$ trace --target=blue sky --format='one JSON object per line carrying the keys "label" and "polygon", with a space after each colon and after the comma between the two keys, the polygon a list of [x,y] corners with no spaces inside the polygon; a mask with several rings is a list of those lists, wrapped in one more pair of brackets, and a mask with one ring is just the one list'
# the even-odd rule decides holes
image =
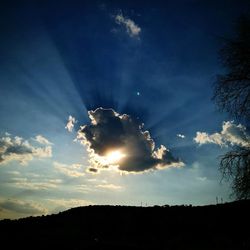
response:
{"label": "blue sky", "polygon": [[[240,15],[249,12],[249,1],[206,1],[185,0],[181,1],[63,1],[32,1],[21,1],[3,6],[1,15],[0,54],[0,84],[1,88],[0,109],[0,131],[2,139],[0,146],[6,151],[0,166],[0,218],[12,218],[56,212],[74,206],[93,204],[128,204],[132,205],[149,204],[190,204],[199,205],[215,203],[216,196],[229,200],[230,189],[227,183],[221,184],[218,168],[218,156],[226,152],[229,144],[244,143],[237,137],[227,137],[231,127],[243,132],[243,128],[233,123],[228,123],[223,127],[223,122],[232,120],[225,114],[218,112],[212,100],[212,85],[217,75],[224,72],[218,61],[218,50],[221,45],[220,36],[231,36],[235,21]],[[74,140],[81,125],[90,125],[88,110],[95,110],[101,107],[112,109],[120,115],[128,114],[134,122],[144,123],[143,131],[148,130],[157,148],[164,144],[175,158],[180,160],[186,166],[160,169],[155,168],[137,173],[123,173],[109,169],[95,174],[88,172],[90,155],[88,147]],[[72,132],[68,132],[65,128],[70,114],[77,120]],[[197,131],[206,133],[196,141]],[[213,136],[217,132],[221,134]]]}

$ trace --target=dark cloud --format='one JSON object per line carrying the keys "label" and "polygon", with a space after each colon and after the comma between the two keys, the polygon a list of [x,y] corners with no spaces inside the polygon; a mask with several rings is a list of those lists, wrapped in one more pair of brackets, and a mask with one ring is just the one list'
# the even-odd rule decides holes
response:
{"label": "dark cloud", "polygon": [[98,169],[97,168],[89,167],[88,170],[88,172],[93,173],[97,173],[98,171]]}
{"label": "dark cloud", "polygon": [[22,155],[28,154],[32,154],[32,150],[26,146],[24,145],[13,145],[9,147],[8,147],[5,152],[5,155],[15,154]]}
{"label": "dark cloud", "polygon": [[[91,120],[91,124],[89,125],[82,126],[78,133],[78,139],[88,147],[90,153],[91,171],[95,172],[100,168],[108,168],[112,165],[118,165],[119,170],[130,172],[140,172],[151,169],[156,169],[176,166],[181,166],[184,164],[178,159],[174,158],[167,148],[161,144],[160,148],[155,149],[155,144],[148,131],[143,131],[143,124],[139,123],[140,122],[126,114],[121,115],[111,109],[98,108],[94,111],[89,111],[89,117]],[[105,157],[110,151],[120,150],[126,156],[116,164],[105,164],[98,159],[98,157]]]}
{"label": "dark cloud", "polygon": [[8,199],[1,202],[0,203],[0,209],[2,209],[10,211],[17,213],[23,214],[34,215],[46,214],[47,212],[47,210],[36,203],[23,201],[14,199]]}

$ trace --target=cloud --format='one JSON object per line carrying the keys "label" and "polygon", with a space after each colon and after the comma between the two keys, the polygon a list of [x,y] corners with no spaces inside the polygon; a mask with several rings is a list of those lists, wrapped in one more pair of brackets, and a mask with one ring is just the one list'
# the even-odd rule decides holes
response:
{"label": "cloud", "polygon": [[122,171],[131,172],[142,172],[146,170],[173,167],[177,167],[185,165],[178,159],[174,158],[167,148],[162,145],[157,149],[155,149],[155,144],[148,131],[142,131],[143,125],[126,114],[120,115],[112,109],[97,108],[95,111],[89,111],[88,114],[92,124],[81,126],[78,132],[77,138],[82,144],[86,145],[89,153],[91,166],[89,169],[90,172],[96,172],[101,169],[117,168]]}
{"label": "cloud", "polygon": [[93,190],[93,187],[85,184],[82,184],[78,185],[74,185],[74,188],[76,192],[85,193],[85,194],[88,193],[93,192],[94,188]]}
{"label": "cloud", "polygon": [[23,201],[15,199],[7,199],[0,202],[0,209],[2,209],[17,213],[21,214],[32,215],[36,215],[47,214],[47,209],[36,203],[28,201]]}
{"label": "cloud", "polygon": [[47,139],[41,135],[37,135],[34,140],[43,145],[52,145],[52,143]]}
{"label": "cloud", "polygon": [[103,189],[115,190],[118,190],[122,188],[121,186],[113,184],[100,184],[96,186]]}
{"label": "cloud", "polygon": [[181,134],[177,134],[177,137],[184,139],[185,137],[185,135]]}
{"label": "cloud", "polygon": [[[52,146],[36,147],[32,145],[28,141],[23,139],[23,138],[17,136],[13,137],[9,136],[5,136],[0,138],[0,165],[5,164],[11,161],[17,161],[22,165],[27,165],[28,162],[35,158],[39,159],[43,158],[47,158],[52,156]],[[47,141],[47,139],[41,136],[41,137]]]}
{"label": "cloud", "polygon": [[53,189],[58,187],[58,183],[59,184],[63,183],[61,179],[43,179],[38,181],[31,178],[21,177],[15,177],[17,178],[12,178],[7,182],[10,183],[15,187],[19,189],[32,190],[46,190]]}
{"label": "cloud", "polygon": [[89,167],[87,170],[87,172],[92,173],[98,173],[98,169],[94,167]]}
{"label": "cloud", "polygon": [[73,117],[70,115],[68,119],[68,121],[65,127],[65,130],[66,128],[69,132],[73,132],[72,131],[74,127],[75,123],[77,123],[77,120]]}
{"label": "cloud", "polygon": [[210,143],[220,145],[221,147],[231,145],[235,145],[243,147],[250,147],[250,137],[247,133],[246,131],[246,127],[240,124],[236,125],[233,121],[226,121],[228,122],[223,122],[222,127],[222,129],[220,133],[214,133],[209,135],[208,133],[204,132],[197,132],[194,141],[200,145]]}
{"label": "cloud", "polygon": [[7,171],[8,174],[15,175],[20,175],[20,172],[18,171]]}
{"label": "cloud", "polygon": [[67,176],[76,178],[79,177],[83,176],[86,174],[83,172],[82,165],[80,164],[73,164],[69,165],[57,162],[53,162],[54,167],[60,172]]}
{"label": "cloud", "polygon": [[141,28],[137,25],[136,25],[134,21],[130,19],[123,16],[122,13],[115,15],[115,19],[116,23],[125,27],[127,32],[128,33],[130,37],[139,37],[140,31],[141,33]]}
{"label": "cloud", "polygon": [[207,179],[207,177],[197,177],[196,179],[200,181],[206,181]]}

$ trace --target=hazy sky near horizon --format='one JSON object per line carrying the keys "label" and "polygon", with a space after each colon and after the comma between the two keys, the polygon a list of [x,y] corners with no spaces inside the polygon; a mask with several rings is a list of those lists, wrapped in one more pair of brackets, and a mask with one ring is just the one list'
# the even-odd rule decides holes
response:
{"label": "hazy sky near horizon", "polygon": [[228,114],[219,113],[211,99],[216,75],[225,72],[218,61],[218,50],[221,46],[221,37],[233,36],[234,23],[240,15],[249,13],[250,1],[199,1],[193,0],[163,1],[62,1],[14,1],[1,6],[0,25],[0,87],[1,91],[0,106],[0,218],[14,218],[58,212],[74,206],[96,204],[141,205],[186,204],[201,205],[215,203],[217,196],[229,202],[230,189],[228,184],[220,182],[221,176],[218,170],[218,157],[227,151],[231,145],[248,145],[249,138],[244,126],[232,121]]}

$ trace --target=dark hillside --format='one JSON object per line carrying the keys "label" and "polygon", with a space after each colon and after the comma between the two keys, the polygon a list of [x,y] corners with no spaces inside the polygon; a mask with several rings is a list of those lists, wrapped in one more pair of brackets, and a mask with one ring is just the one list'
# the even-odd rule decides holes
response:
{"label": "dark hillside", "polygon": [[8,249],[40,249],[119,249],[122,247],[128,248],[175,249],[197,249],[202,250],[211,249],[225,249],[229,250],[250,249],[250,219],[249,215],[250,207],[250,201],[239,201],[237,202],[199,207],[186,206],[142,207],[106,206],[91,206],[74,208],[58,214],[39,217],[33,217],[11,221],[7,220],[0,221],[1,245]]}

